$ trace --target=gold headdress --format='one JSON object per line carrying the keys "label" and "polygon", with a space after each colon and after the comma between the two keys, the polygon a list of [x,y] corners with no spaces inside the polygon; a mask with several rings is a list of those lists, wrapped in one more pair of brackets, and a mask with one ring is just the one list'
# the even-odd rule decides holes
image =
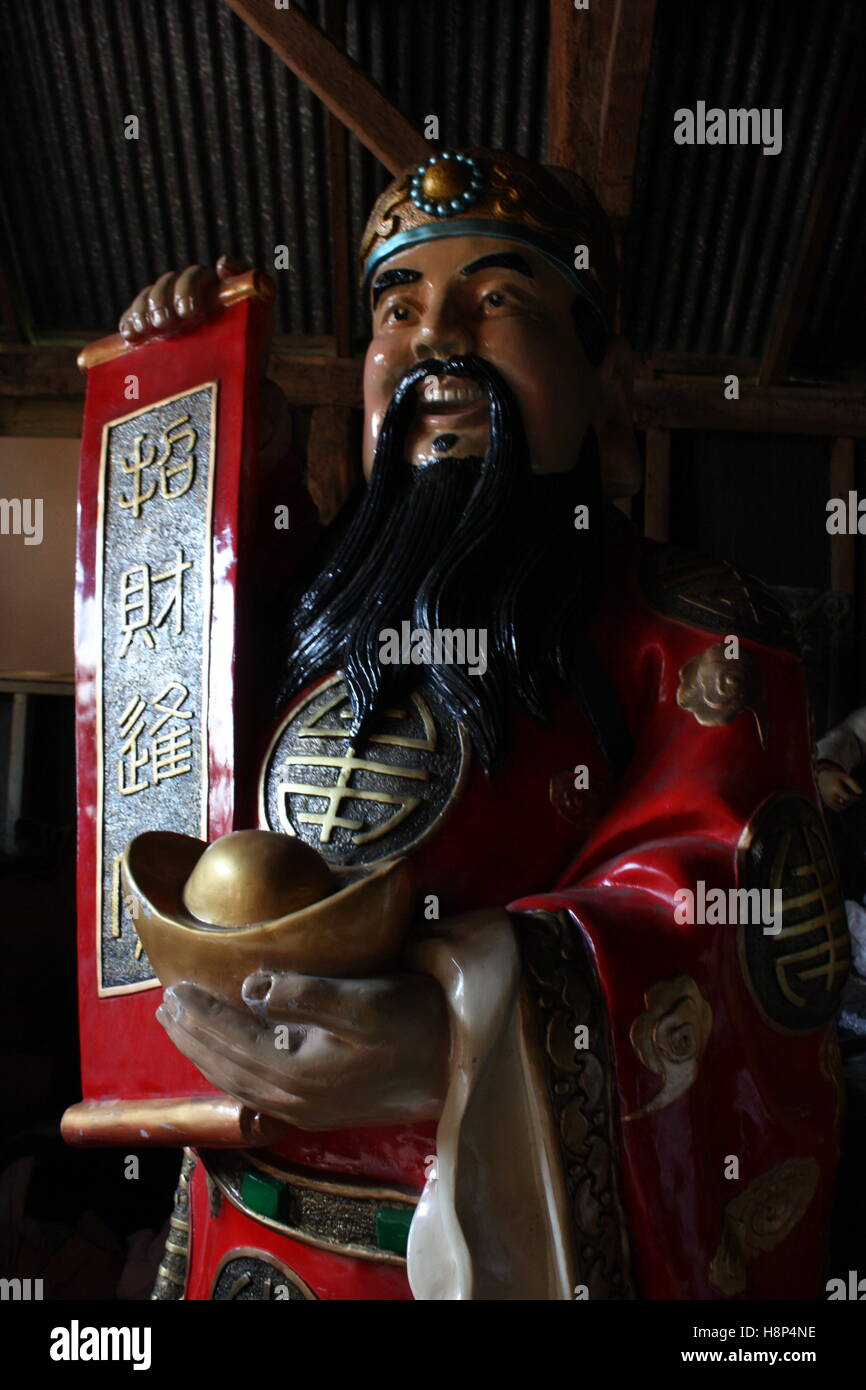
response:
{"label": "gold headdress", "polygon": [[[377,267],[389,256],[424,241],[451,236],[493,236],[526,243],[548,257],[574,285],[608,330],[616,296],[616,258],[611,233],[604,211],[586,184],[568,171],[534,165],[518,156],[489,150],[447,151],[434,152],[427,160],[396,177],[376,201],[364,233],[360,255],[363,285],[366,290]],[[589,266],[583,270],[579,248],[587,246]]]}

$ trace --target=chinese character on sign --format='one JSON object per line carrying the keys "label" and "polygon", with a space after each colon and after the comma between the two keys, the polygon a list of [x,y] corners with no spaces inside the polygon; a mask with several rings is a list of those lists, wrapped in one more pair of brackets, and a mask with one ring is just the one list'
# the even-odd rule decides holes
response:
{"label": "chinese character on sign", "polygon": [[[197,435],[188,414],[179,417],[164,428],[159,439],[160,452],[157,458],[157,445],[146,443],[147,436],[143,434],[136,435],[131,459],[121,459],[118,464],[122,472],[132,476],[131,496],[119,495],[119,504],[122,508],[131,509],[133,518],[139,519],[144,504],[153,498],[158,488],[160,497],[170,501],[177,499],[189,491],[195,478],[195,450]],[[145,470],[154,465],[159,471],[157,476],[145,481]],[[180,446],[177,456],[174,451],[176,445]]]}
{"label": "chinese character on sign", "polygon": [[148,752],[140,752],[138,742],[144,727],[144,714],[148,706],[140,697],[136,697],[127,706],[118,721],[124,739],[118,764],[118,788],[121,795],[128,795],[146,789],[150,783],[138,780],[139,770],[149,762]]}
{"label": "chinese character on sign", "polygon": [[[192,567],[192,561],[184,561],[182,548],[178,548],[175,564],[160,574],[152,574],[148,563],[135,564],[120,574],[120,600],[123,635],[119,656],[125,657],[139,631],[148,650],[155,650],[155,642],[149,627],[160,628],[173,609],[174,615],[174,632],[178,635],[183,632],[183,573]],[[174,580],[168,597],[156,618],[152,619],[152,585]]]}
{"label": "chinese character on sign", "polygon": [[[160,713],[160,717],[150,729],[152,739],[151,762],[154,784],[190,771],[191,764],[188,760],[190,756],[191,738],[188,725],[180,723],[179,727],[172,727],[169,722],[192,720],[192,711],[183,711],[181,707],[189,695],[188,687],[177,683],[170,683],[160,695],[152,700],[153,708]],[[178,692],[173,696],[174,704],[169,698],[172,691]],[[166,724],[170,724],[165,733],[161,732]]]}
{"label": "chinese character on sign", "polygon": [[118,790],[121,795],[130,795],[189,772],[192,767],[192,737],[190,730],[193,712],[182,708],[189,695],[188,687],[178,682],[170,682],[159,695],[150,698],[149,706],[160,716],[145,730],[148,703],[139,696],[134,697],[118,719],[122,741],[118,763]]}

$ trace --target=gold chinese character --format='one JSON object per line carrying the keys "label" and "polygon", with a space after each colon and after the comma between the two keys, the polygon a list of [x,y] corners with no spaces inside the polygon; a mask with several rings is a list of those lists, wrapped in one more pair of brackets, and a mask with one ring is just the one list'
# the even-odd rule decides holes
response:
{"label": "gold chinese character", "polygon": [[122,472],[133,475],[132,493],[131,497],[119,496],[119,505],[123,508],[132,509],[133,518],[138,519],[143,503],[151,499],[156,491],[156,482],[153,482],[148,490],[143,487],[142,471],[153,463],[156,452],[155,447],[150,446],[150,457],[143,457],[143,442],[146,437],[143,433],[135,436],[132,460],[120,459],[119,465]]}
{"label": "gold chinese character", "polygon": [[[187,721],[193,720],[193,711],[182,708],[189,696],[189,688],[181,682],[172,681],[157,695],[150,698],[149,705],[159,715],[144,735],[144,724],[148,703],[138,695],[130,701],[118,721],[123,738],[118,763],[118,788],[121,795],[133,794],[190,771],[192,767],[191,757],[192,739]],[[139,774],[149,764],[152,781],[141,780]],[[179,727],[165,727],[170,721],[182,721]]]}
{"label": "gold chinese character", "polygon": [[192,567],[192,562],[184,560],[182,548],[178,547],[175,565],[164,572],[154,576],[154,583],[159,583],[174,578],[174,588],[161,612],[155,621],[155,626],[160,627],[170,612],[174,607],[175,617],[174,632],[179,635],[183,630],[183,590],[182,581],[184,572]]}
{"label": "gold chinese character", "polygon": [[[131,496],[119,495],[120,508],[131,509],[133,518],[139,519],[144,504],[155,496],[158,482],[160,496],[167,500],[175,500],[189,491],[195,478],[195,459],[194,452],[197,441],[197,432],[191,424],[189,414],[184,414],[164,427],[159,439],[160,450],[158,459],[156,446],[145,442],[147,437],[143,434],[135,435],[131,459],[119,459],[120,470],[133,478]],[[144,470],[155,463],[159,470],[159,478],[148,485],[144,482]],[[187,447],[177,458],[174,454],[175,445]],[[179,478],[178,484],[173,487],[171,481]]]}
{"label": "gold chinese character", "polygon": [[[149,627],[160,628],[170,613],[174,610],[174,632],[178,635],[183,632],[183,574],[192,566],[192,562],[183,560],[183,550],[179,546],[175,563],[162,573],[151,575],[149,564],[137,564],[122,572],[120,577],[121,597],[120,603],[121,609],[123,637],[119,653],[120,658],[125,657],[139,631],[148,650],[155,650],[155,642]],[[152,621],[152,584],[173,580],[174,584],[160,613]]]}
{"label": "gold chinese character", "polygon": [[125,657],[137,631],[141,630],[143,639],[150,650],[154,650],[155,644],[152,634],[148,631],[151,611],[150,570],[147,564],[138,564],[122,572],[120,577],[122,622],[124,635],[119,654],[120,658]]}
{"label": "gold chinese character", "polygon": [[191,761],[185,761],[191,757],[191,735],[175,729],[170,729],[154,740],[152,746],[152,769],[155,784],[191,771]]}
{"label": "gold chinese character", "polygon": [[148,705],[139,697],[134,697],[119,718],[118,722],[124,739],[118,761],[118,789],[121,796],[133,794],[146,789],[150,784],[146,781],[138,781],[139,770],[149,762],[150,756],[146,749],[140,750],[139,743],[144,727],[144,714]]}
{"label": "gold chinese character", "polygon": [[[187,720],[192,718],[192,710],[183,711],[181,707],[189,695],[189,688],[178,682],[171,682],[160,695],[152,698],[151,703],[152,707],[160,713],[161,717],[155,722],[150,731],[151,736],[157,733],[166,723],[171,718]],[[171,691],[176,691],[173,704],[168,702]]]}
{"label": "gold chinese character", "polygon": [[192,720],[192,711],[181,709],[189,694],[188,688],[180,682],[171,682],[161,694],[151,700],[151,705],[160,715],[149,731],[152,739],[151,755],[154,784],[183,774],[191,770],[191,749],[192,739],[187,727],[175,728],[170,727],[163,733],[159,733],[169,720]]}
{"label": "gold chinese character", "polygon": [[[160,495],[166,499],[173,500],[184,495],[191,488],[195,475],[195,464],[194,451],[197,440],[197,434],[193,426],[189,424],[190,417],[186,413],[164,428],[161,441],[162,449],[158,462],[160,469]],[[189,441],[187,451],[178,461],[173,459],[174,446],[183,440]],[[172,478],[183,475],[178,486],[172,491],[171,484]],[[179,429],[180,425],[187,428]]]}

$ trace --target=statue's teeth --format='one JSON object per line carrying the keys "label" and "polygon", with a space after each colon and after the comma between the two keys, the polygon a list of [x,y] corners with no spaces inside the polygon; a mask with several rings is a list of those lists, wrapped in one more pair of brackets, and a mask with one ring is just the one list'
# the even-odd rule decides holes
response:
{"label": "statue's teeth", "polygon": [[429,403],[471,403],[481,398],[481,394],[475,383],[468,383],[464,386],[455,386],[443,385],[437,377],[429,376],[424,380],[423,393],[424,400]]}

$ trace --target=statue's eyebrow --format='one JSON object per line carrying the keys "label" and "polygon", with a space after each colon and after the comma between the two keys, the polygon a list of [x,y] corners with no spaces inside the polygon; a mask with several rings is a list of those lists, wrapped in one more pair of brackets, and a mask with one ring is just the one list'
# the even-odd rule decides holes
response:
{"label": "statue's eyebrow", "polygon": [[523,256],[516,253],[491,253],[475,260],[462,268],[459,274],[467,276],[487,268],[500,268],[514,270],[531,279],[534,278],[534,273],[529,263]]}
{"label": "statue's eyebrow", "polygon": [[392,268],[385,271],[377,278],[372,287],[372,307],[375,308],[379,298],[383,292],[394,284],[411,283],[421,279],[421,271],[407,268]]}

